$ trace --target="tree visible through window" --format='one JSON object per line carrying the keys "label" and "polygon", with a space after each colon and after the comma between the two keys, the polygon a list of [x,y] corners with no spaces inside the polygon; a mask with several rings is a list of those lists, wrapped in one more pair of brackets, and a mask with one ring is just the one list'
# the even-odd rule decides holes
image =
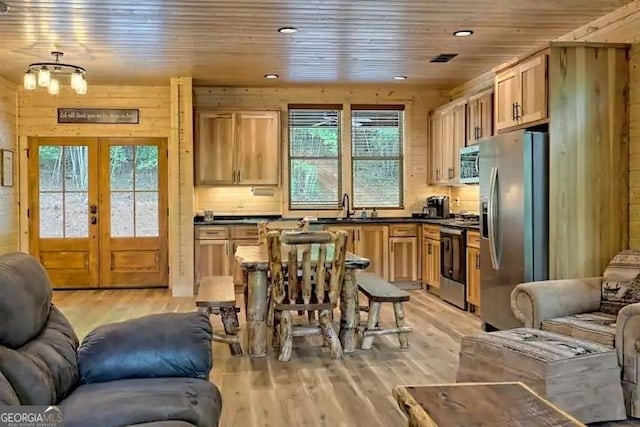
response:
{"label": "tree visible through window", "polygon": [[289,191],[290,209],[318,208],[335,209],[339,206],[340,188],[340,110],[333,110],[289,109],[289,166],[290,180]]}
{"label": "tree visible through window", "polygon": [[353,110],[352,115],[352,166],[353,206],[357,208],[390,207],[402,208],[402,184],[403,118],[404,112],[400,110]]}

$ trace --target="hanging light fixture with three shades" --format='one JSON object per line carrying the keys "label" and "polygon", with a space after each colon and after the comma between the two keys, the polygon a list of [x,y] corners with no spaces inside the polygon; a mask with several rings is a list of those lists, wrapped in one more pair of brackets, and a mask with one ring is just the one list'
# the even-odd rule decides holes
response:
{"label": "hanging light fixture with three shades", "polygon": [[47,88],[49,94],[57,96],[60,92],[60,82],[58,77],[62,75],[69,75],[71,88],[79,95],[83,95],[87,93],[86,69],[76,65],[61,63],[60,59],[64,54],[59,51],[54,51],[50,54],[55,58],[55,62],[42,62],[30,64],[24,76],[24,88],[27,90],[35,90],[38,86]]}

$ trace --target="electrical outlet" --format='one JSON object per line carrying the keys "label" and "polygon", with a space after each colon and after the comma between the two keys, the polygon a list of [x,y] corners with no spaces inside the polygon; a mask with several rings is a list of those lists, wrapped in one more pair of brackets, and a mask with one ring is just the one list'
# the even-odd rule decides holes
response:
{"label": "electrical outlet", "polygon": [[238,199],[237,204],[237,208],[244,208],[244,201],[245,203],[244,199]]}

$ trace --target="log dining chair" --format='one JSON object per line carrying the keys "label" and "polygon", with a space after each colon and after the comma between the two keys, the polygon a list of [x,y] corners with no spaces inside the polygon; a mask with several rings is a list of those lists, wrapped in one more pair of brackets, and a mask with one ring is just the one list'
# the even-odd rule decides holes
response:
{"label": "log dining chair", "polygon": [[[338,231],[334,233],[324,231],[304,232],[281,232],[273,231],[268,233],[267,240],[271,281],[271,297],[273,308],[273,347],[279,350],[278,359],[282,361],[290,360],[293,342],[293,337],[321,334],[329,346],[332,358],[341,360],[343,353],[338,336],[332,324],[330,312],[336,307],[344,279],[347,235],[346,231]],[[315,311],[319,312],[318,324],[297,326],[292,325],[292,311]],[[298,265],[301,257],[301,277],[292,274],[286,281],[283,273],[286,266]],[[287,264],[283,263],[284,256]]]}
{"label": "log dining chair", "polygon": [[[305,220],[285,220],[267,221],[262,221],[258,223],[258,236],[260,245],[267,243],[267,234],[272,231],[277,231],[281,232],[286,231],[309,231],[309,222]],[[269,296],[268,307],[267,326],[273,326],[273,308],[272,301],[270,297],[271,293],[271,284],[270,277],[268,277],[269,282],[268,287],[268,294]],[[308,313],[309,322],[313,321],[316,318],[314,312],[310,311]],[[288,281],[288,269],[283,271],[284,280]],[[299,278],[301,273],[299,270],[298,274]],[[303,311],[298,313],[302,315]]]}

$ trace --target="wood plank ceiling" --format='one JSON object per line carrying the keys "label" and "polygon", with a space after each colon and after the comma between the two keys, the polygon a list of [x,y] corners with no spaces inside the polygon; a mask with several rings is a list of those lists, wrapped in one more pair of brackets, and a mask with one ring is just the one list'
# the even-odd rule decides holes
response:
{"label": "wood plank ceiling", "polygon": [[[220,0],[5,0],[11,8],[8,14],[0,16],[0,75],[19,82],[28,63],[49,60],[51,50],[64,50],[64,60],[87,67],[89,84],[165,84],[170,76],[193,76],[199,84],[238,85],[308,83],[388,83],[395,74],[409,76],[405,83],[451,87],[580,26],[625,4],[628,0]],[[428,61],[439,53],[457,53],[458,57],[446,64],[433,64]],[[473,29],[473,37],[457,38],[451,35],[457,29]],[[276,29],[283,26],[296,26],[300,31],[294,34],[279,34]],[[276,82],[265,82],[265,73],[278,73],[282,78]]]}

